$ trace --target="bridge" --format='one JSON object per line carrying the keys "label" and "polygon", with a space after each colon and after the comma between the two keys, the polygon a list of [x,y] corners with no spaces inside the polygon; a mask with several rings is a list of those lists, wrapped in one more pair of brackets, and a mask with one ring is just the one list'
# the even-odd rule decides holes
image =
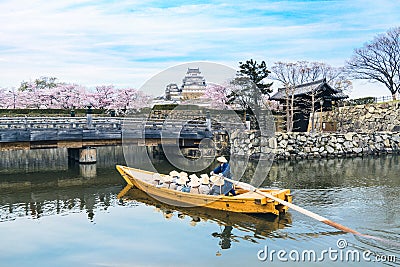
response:
{"label": "bridge", "polygon": [[[0,150],[29,149],[62,148],[67,148],[71,151],[70,156],[77,159],[78,157],[85,162],[89,162],[95,160],[95,155],[88,153],[88,150],[84,153],[82,149],[92,147],[114,145],[121,145],[123,139],[128,141],[130,145],[135,144],[141,146],[156,146],[160,144],[173,145],[178,145],[181,147],[197,147],[202,139],[214,137],[211,128],[211,123],[206,120],[192,120],[188,121],[178,120],[148,120],[138,117],[133,118],[129,117],[124,118],[118,117],[94,117],[88,116],[86,117],[0,117]],[[82,159],[82,154],[89,154],[87,160]]]}
{"label": "bridge", "polygon": [[129,138],[130,143],[135,142],[140,145],[147,145],[164,142],[169,143],[180,140],[185,140],[184,146],[192,146],[204,138],[212,138],[211,126],[205,121],[194,120],[187,122],[180,120],[153,120],[149,121],[143,118],[92,117],[2,117],[0,120],[0,149],[30,149],[63,147],[74,148],[90,146],[115,145],[122,143],[122,138]]}

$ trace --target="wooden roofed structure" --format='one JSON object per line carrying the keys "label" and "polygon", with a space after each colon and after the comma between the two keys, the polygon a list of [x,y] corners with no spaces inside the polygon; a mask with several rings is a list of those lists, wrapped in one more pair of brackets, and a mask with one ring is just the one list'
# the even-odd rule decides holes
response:
{"label": "wooden roofed structure", "polygon": [[348,95],[344,94],[342,90],[331,87],[325,79],[315,81],[299,85],[292,88],[279,88],[275,94],[271,96],[270,100],[278,101],[283,106],[285,111],[287,107],[287,100],[293,97],[294,101],[293,107],[295,111],[293,121],[294,122],[293,131],[300,132],[306,132],[311,114],[318,111],[328,111],[332,110],[332,106],[337,104],[341,100],[348,98]]}

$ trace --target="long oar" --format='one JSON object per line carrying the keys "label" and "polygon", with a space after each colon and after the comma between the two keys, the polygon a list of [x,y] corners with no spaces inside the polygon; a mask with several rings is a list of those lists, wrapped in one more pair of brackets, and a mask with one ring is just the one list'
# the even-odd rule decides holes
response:
{"label": "long oar", "polygon": [[257,193],[263,196],[271,199],[279,203],[299,212],[310,217],[328,225],[342,231],[354,234],[360,236],[394,244],[397,246],[400,246],[400,244],[396,242],[391,241],[377,237],[369,235],[363,234],[355,230],[332,221],[326,218],[315,213],[276,197],[269,193],[264,192],[253,186],[249,184],[242,182],[237,181],[224,177],[224,179],[232,183],[237,186],[239,186],[244,189]]}

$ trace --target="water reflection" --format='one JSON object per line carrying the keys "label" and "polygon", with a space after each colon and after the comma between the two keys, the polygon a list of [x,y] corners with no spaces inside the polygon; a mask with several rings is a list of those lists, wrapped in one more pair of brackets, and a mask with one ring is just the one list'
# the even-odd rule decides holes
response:
{"label": "water reflection", "polygon": [[[67,148],[54,148],[52,149],[20,150],[0,151],[0,173],[23,173],[32,172],[55,171],[64,171],[71,168],[71,162],[68,158],[68,153]],[[97,162],[95,166],[101,168],[114,167],[116,163],[124,164],[125,162],[121,146],[105,146],[97,148]],[[90,167],[94,165],[86,165]],[[74,162],[72,162],[73,166]]]}
{"label": "water reflection", "polygon": [[120,191],[122,182],[119,175],[112,169],[104,168],[97,168],[96,164],[92,165],[88,165],[70,164],[68,169],[61,171],[47,170],[39,172],[35,172],[17,173],[16,170],[12,170],[8,173],[0,173],[0,221],[5,221],[14,220],[19,217],[29,217],[35,219],[41,218],[43,216],[81,212],[86,212],[89,220],[94,221],[95,211],[101,210],[105,211],[112,205],[115,200],[115,195]]}
{"label": "water reflection", "polygon": [[[189,222],[191,226],[195,226],[200,222],[205,222],[209,221],[217,223],[220,227],[220,232],[212,232],[210,235],[217,239],[221,249],[230,249],[232,242],[246,241],[248,242],[257,243],[271,236],[275,236],[274,232],[285,227],[290,227],[292,221],[290,212],[280,217],[268,214],[262,215],[253,215],[229,212],[214,210],[202,207],[191,207],[187,208],[172,206],[157,200],[148,195],[144,192],[136,188],[132,188],[128,185],[117,195],[120,199],[120,204],[123,205],[128,202],[136,202],[143,203],[149,206],[153,206],[158,212],[162,213],[165,219],[170,220],[173,216],[186,221],[186,217],[190,218]],[[238,233],[232,234],[233,229],[241,230]]]}
{"label": "water reflection", "polygon": [[23,189],[19,190],[18,195],[13,194],[15,191],[7,195],[3,194],[0,199],[0,222],[14,220],[19,217],[30,217],[33,219],[38,219],[45,216],[83,212],[87,214],[89,220],[93,222],[95,211],[105,211],[111,206],[113,201],[115,198],[115,194],[120,188],[120,186],[104,188],[98,187],[86,188],[86,190],[77,190],[74,188],[67,188],[55,190],[53,188],[52,192],[48,192],[39,190],[32,191]]}
{"label": "water reflection", "polygon": [[[0,223],[2,231],[1,261],[10,266],[21,266],[30,265],[32,259],[36,259],[37,266],[52,266],[58,261],[62,266],[93,265],[93,258],[101,258],[100,265],[128,266],[133,262],[143,265],[174,265],[169,252],[177,259],[180,255],[202,249],[195,261],[198,266],[207,266],[222,258],[227,265],[257,265],[256,252],[267,244],[273,249],[288,248],[302,250],[312,248],[321,251],[330,246],[334,247],[338,238],[345,237],[353,248],[367,249],[384,254],[400,255],[400,250],[386,244],[357,239],[290,210],[284,218],[259,217],[195,208],[178,208],[159,203],[140,191],[126,190],[128,200],[119,201],[117,195],[126,184],[115,169],[115,164],[125,164],[121,146],[98,148],[98,163],[93,165],[81,165],[67,161],[65,150],[36,150],[32,152],[0,152]],[[290,188],[294,197],[294,203],[364,233],[391,240],[398,241],[400,236],[400,194],[400,158],[398,154],[378,157],[330,159],[326,160],[307,160],[275,163],[262,186],[269,187]],[[157,170],[166,173],[174,168],[161,157],[155,154],[153,162]],[[246,167],[244,180],[250,179],[256,163],[250,162]],[[60,246],[71,255],[60,260]],[[155,256],[153,251],[155,247],[165,249]],[[28,248],[22,249],[19,241],[26,237],[24,243]],[[183,256],[178,265],[187,265]],[[136,156],[135,161],[140,168],[141,159]],[[89,234],[91,238],[82,239],[83,234]],[[235,166],[245,166],[239,161]],[[348,264],[356,267],[362,263]],[[221,255],[217,260],[214,255]]]}
{"label": "water reflection", "polygon": [[[396,187],[400,186],[400,179],[398,179],[400,171],[400,155],[383,155],[379,157],[347,158],[316,160],[282,161],[274,163],[267,178],[261,186],[270,186],[287,187],[292,189],[301,188],[326,189],[350,187],[362,187],[379,186]],[[248,167],[251,173],[252,168]]]}

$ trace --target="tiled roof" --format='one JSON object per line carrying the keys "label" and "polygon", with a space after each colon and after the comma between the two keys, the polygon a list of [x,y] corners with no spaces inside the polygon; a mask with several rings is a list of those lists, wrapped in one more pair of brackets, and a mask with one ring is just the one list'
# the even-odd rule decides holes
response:
{"label": "tiled roof", "polygon": [[[332,88],[326,81],[326,79],[322,79],[320,80],[315,81],[308,83],[306,83],[301,85],[295,86],[294,95],[295,96],[306,95],[310,95],[317,92],[321,92],[325,90],[328,90],[332,99],[341,99],[348,98],[348,96],[346,95],[339,89]],[[274,100],[282,100],[286,99],[285,88],[279,88],[277,93],[276,93],[269,99]]]}

